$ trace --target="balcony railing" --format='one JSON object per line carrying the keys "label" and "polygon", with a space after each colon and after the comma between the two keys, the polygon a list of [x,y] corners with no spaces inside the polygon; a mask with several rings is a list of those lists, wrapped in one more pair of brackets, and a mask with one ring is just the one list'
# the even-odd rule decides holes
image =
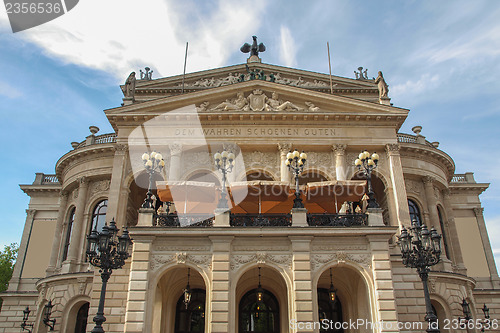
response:
{"label": "balcony railing", "polygon": [[276,227],[291,226],[292,222],[291,214],[231,214],[230,219],[230,225],[236,227]]}
{"label": "balcony railing", "polygon": [[185,215],[179,216],[175,214],[153,214],[153,226],[172,227],[210,227],[213,225],[214,217],[205,215]]}
{"label": "balcony railing", "polygon": [[368,218],[366,214],[325,214],[307,214],[307,221],[309,226],[320,226],[341,227],[366,226],[367,224]]}

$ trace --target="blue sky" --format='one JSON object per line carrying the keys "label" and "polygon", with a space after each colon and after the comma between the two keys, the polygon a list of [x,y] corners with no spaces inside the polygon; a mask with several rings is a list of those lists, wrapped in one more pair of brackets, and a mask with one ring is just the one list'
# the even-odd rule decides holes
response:
{"label": "blue sky", "polygon": [[247,57],[238,48],[255,34],[268,48],[262,55],[263,62],[314,71],[328,73],[326,42],[330,43],[333,75],[353,78],[358,66],[367,67],[370,78],[382,69],[390,90],[389,94],[395,106],[409,108],[411,112],[401,131],[409,134],[414,125],[424,126],[422,133],[430,141],[440,141],[440,147],[455,159],[457,173],[474,172],[477,182],[491,182],[490,188],[481,196],[490,237],[498,264],[500,256],[500,155],[490,152],[497,148],[500,119],[500,19],[500,4],[497,0],[417,1],[280,1],[273,0],[233,1],[151,0],[147,2],[128,0],[84,0],[68,13],[46,24],[15,34],[11,32],[5,11],[0,9],[0,111],[2,116],[0,152],[4,162],[0,167],[0,225],[3,231],[0,235],[0,245],[20,241],[29,199],[17,186],[33,182],[35,172],[53,173],[57,159],[71,149],[71,141],[81,141],[89,134],[87,126],[96,125],[101,128],[100,134],[112,132],[102,110],[121,105],[120,87],[130,72],[149,66],[154,70],[154,78],[182,73],[185,43],[189,42],[188,72],[244,63]]}

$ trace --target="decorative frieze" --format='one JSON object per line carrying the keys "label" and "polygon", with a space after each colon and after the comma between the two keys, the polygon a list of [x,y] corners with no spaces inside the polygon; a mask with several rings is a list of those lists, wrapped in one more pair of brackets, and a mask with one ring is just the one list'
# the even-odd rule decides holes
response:
{"label": "decorative frieze", "polygon": [[351,253],[344,251],[340,251],[333,253],[313,254],[311,257],[311,270],[314,272],[321,266],[328,263],[339,263],[352,262],[358,264],[367,269],[371,268],[371,258],[369,254],[363,253]]}
{"label": "decorative frieze", "polygon": [[150,263],[150,269],[155,270],[164,265],[169,263],[186,264],[193,264],[207,269],[211,269],[212,255],[190,254],[186,252],[178,252],[174,254],[153,254]]}
{"label": "decorative frieze", "polygon": [[109,191],[110,185],[110,180],[102,180],[100,181],[94,182],[89,186],[89,190],[90,196],[92,196],[98,193],[106,192]]}
{"label": "decorative frieze", "polygon": [[292,269],[292,257],[290,254],[276,255],[270,254],[266,252],[258,252],[254,254],[242,255],[232,255],[230,262],[230,270],[237,270],[241,266],[247,263],[254,262],[260,264],[264,264],[268,262],[276,264],[285,268]]}

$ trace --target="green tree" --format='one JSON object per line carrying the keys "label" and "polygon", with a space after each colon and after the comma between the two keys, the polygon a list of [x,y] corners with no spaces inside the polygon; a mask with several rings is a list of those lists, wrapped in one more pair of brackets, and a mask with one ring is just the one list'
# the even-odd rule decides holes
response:
{"label": "green tree", "polygon": [[[0,252],[0,292],[6,291],[10,280],[12,276],[14,265],[17,257],[18,249],[18,244],[12,242],[12,244],[4,246],[4,250]],[[0,298],[0,310],[3,302],[3,299]]]}

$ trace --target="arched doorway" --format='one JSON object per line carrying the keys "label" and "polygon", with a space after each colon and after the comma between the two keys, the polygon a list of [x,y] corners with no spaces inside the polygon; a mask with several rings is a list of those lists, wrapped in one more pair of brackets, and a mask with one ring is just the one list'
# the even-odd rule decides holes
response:
{"label": "arched doorway", "polygon": [[318,312],[320,324],[326,321],[329,325],[321,325],[320,332],[336,332],[343,333],[344,331],[341,326],[337,329],[339,325],[335,323],[342,323],[343,319],[342,310],[342,306],[341,302],[337,297],[333,302],[331,299],[329,294],[329,290],[325,288],[317,288],[318,302]]}
{"label": "arched doorway", "polygon": [[75,327],[74,332],[77,333],[84,333],[86,332],[88,316],[89,308],[89,303],[84,303],[79,309],[77,313]]}
{"label": "arched doorway", "polygon": [[184,295],[180,296],[177,302],[175,322],[175,333],[201,333],[205,331],[205,303],[206,299],[205,290],[201,289],[193,289],[191,299],[187,307],[184,302]]}
{"label": "arched doorway", "polygon": [[251,332],[272,333],[277,333],[280,331],[279,304],[275,296],[267,290],[263,289],[263,296],[261,300],[258,299],[257,294],[257,289],[254,289],[247,292],[242,298],[239,305],[239,328],[238,332],[243,333]]}
{"label": "arched doorway", "polygon": [[[205,279],[197,268],[184,265],[177,265],[165,271],[158,280],[155,290],[150,292],[153,297],[151,321],[152,325],[151,333],[198,333],[205,332],[207,325],[207,319],[206,310],[207,306],[206,287]],[[187,286],[188,275],[189,273],[189,285],[191,289],[192,295],[187,308],[184,302],[184,290]]]}
{"label": "arched doorway", "polygon": [[[346,263],[342,263],[329,267],[325,267],[318,279],[316,287],[317,292],[315,299],[314,315],[315,317],[314,321],[321,322],[322,316],[327,318],[328,329],[319,330],[321,332],[351,332],[351,330],[339,326],[344,323],[355,322],[359,319],[365,322],[374,322],[372,310],[374,307],[370,291],[369,285],[371,285],[359,268]],[[364,333],[373,332],[369,327],[361,326],[356,332]],[[335,290],[335,301],[330,303],[329,289]]]}
{"label": "arched doorway", "polygon": [[[234,310],[233,315],[236,320],[230,326],[230,332],[272,332],[281,333],[288,332],[289,324],[288,293],[290,282],[285,274],[274,267],[264,264],[250,267],[241,274],[235,287],[234,296]],[[262,290],[262,301],[258,302],[256,290],[259,288],[259,283]],[[268,318],[265,321],[257,318]],[[259,281],[259,271],[260,273],[260,284]]]}

